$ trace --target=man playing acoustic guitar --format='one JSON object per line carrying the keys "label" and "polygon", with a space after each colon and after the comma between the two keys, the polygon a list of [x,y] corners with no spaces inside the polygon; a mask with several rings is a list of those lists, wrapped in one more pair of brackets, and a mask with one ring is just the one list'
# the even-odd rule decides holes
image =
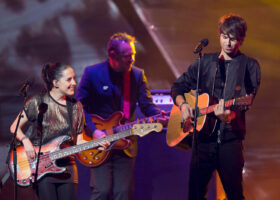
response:
{"label": "man playing acoustic guitar", "polygon": [[[225,101],[247,95],[251,95],[255,96],[260,84],[260,68],[258,62],[254,59],[246,56],[239,51],[239,46],[243,43],[246,33],[247,26],[245,20],[241,17],[237,15],[230,15],[226,16],[222,16],[219,21],[219,35],[221,50],[219,53],[205,54],[201,59],[199,89],[199,94],[206,93],[218,103],[214,109],[214,114],[209,114],[202,130],[197,134],[196,151],[192,151],[189,185],[189,200],[199,200],[206,199],[207,186],[214,170],[218,172],[228,199],[231,200],[240,200],[244,199],[242,184],[242,172],[244,163],[242,142],[245,136],[245,113],[248,107],[233,107],[225,109]],[[190,91],[196,89],[197,82],[198,60],[189,66],[188,70],[175,81],[171,91],[175,104],[180,108],[183,119],[188,120],[194,117],[193,108],[186,102],[184,94]],[[210,100],[211,105],[214,102]]]}
{"label": "man playing acoustic guitar", "polygon": [[[137,102],[142,112],[147,116],[157,115],[161,113],[160,109],[152,102],[152,98],[150,92],[147,87],[147,80],[143,70],[132,66],[135,60],[135,38],[125,33],[116,33],[109,40],[107,48],[109,59],[106,61],[86,68],[80,82],[77,93],[77,97],[82,103],[84,108],[87,127],[90,136],[94,138],[101,138],[106,136],[106,126],[110,127],[109,123],[111,122],[111,128],[118,123],[116,111],[122,111],[124,115],[123,122],[133,121]],[[114,200],[128,200],[132,199],[133,191],[134,158],[137,152],[136,138],[129,138],[131,143],[125,151],[116,149],[110,150],[111,154],[106,161],[91,168],[91,172],[90,185],[92,189],[91,200],[109,200],[112,194]],[[101,160],[103,152],[97,152],[96,161]],[[104,148],[108,147],[110,143],[106,141],[101,143]],[[102,117],[98,119],[94,118],[94,124],[91,113]],[[110,120],[103,120],[101,118]]]}

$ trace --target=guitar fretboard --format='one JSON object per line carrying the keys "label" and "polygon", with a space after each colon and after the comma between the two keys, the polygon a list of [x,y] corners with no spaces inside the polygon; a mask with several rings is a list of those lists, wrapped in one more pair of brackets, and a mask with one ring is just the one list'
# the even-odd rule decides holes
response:
{"label": "guitar fretboard", "polygon": [[[131,129],[134,124],[149,122],[149,123],[153,123],[157,121],[158,117],[163,116],[163,114],[159,114],[152,116],[140,119],[139,119],[136,121],[130,122],[123,125],[121,125],[117,126],[112,129],[114,133],[121,132],[119,131],[124,131],[130,129]],[[166,112],[165,115],[169,115],[170,114],[170,110],[169,112]]]}
{"label": "guitar fretboard", "polygon": [[131,127],[130,129],[122,131],[117,134],[113,134],[106,137],[107,138],[102,138],[90,141],[91,142],[88,142],[74,146],[69,147],[50,153],[50,157],[53,161],[54,160],[66,157],[73,154],[86,150],[93,148],[98,147],[100,142],[105,141],[105,140],[111,142],[115,141],[128,136],[132,135],[131,131]]}
{"label": "guitar fretboard", "polygon": [[158,114],[153,116],[141,119],[133,122],[127,123],[123,125],[116,126],[109,130],[117,134],[114,134],[106,136],[106,138],[102,138],[90,141],[90,142],[85,143],[74,146],[68,147],[55,152],[50,153],[50,158],[53,160],[59,159],[79,152],[87,150],[93,148],[98,147],[100,142],[105,141],[105,140],[111,142],[127,137],[132,135],[132,134],[131,130],[134,124],[143,123],[147,121],[153,122],[154,121],[160,116],[162,116],[162,114]]}
{"label": "guitar fretboard", "polygon": [[[201,108],[200,111],[200,115],[204,115],[214,112],[214,109],[216,105],[219,105],[217,104],[213,105],[210,106],[205,108]],[[229,100],[225,102],[225,107],[227,108],[233,105],[235,101],[235,99],[231,99],[233,100]]]}

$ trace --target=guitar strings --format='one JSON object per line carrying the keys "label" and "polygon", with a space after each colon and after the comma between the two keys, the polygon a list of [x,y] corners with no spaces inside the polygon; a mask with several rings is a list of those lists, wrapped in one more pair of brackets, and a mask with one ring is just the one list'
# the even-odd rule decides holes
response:
{"label": "guitar strings", "polygon": [[[33,162],[35,161],[30,161],[26,158],[23,160],[18,162],[17,161],[18,165],[25,167],[29,165]],[[40,155],[40,161],[43,160],[43,161],[48,159],[50,154],[52,153],[48,152],[44,152],[46,153],[42,152],[45,154]],[[86,145],[86,143],[81,143],[83,144],[78,144],[81,145]],[[59,152],[52,152],[54,154]],[[104,140],[103,138],[100,139]],[[94,141],[93,139],[92,141]],[[63,150],[62,148],[61,150]]]}
{"label": "guitar strings", "polygon": [[[33,162],[37,160],[31,161],[30,161],[27,159],[26,159],[18,162],[17,163],[18,165],[23,166],[25,167],[29,165]],[[49,158],[50,153],[48,151],[46,154],[40,155],[40,161],[43,160],[47,160],[48,156]]]}
{"label": "guitar strings", "polygon": [[[37,160],[31,161],[29,161],[28,158],[26,158],[23,160],[16,163],[22,167],[26,167],[28,166],[33,162]],[[49,160],[53,161],[50,157],[49,159],[49,154],[50,156],[51,152],[42,152],[45,154],[40,155],[40,161],[45,161],[43,160],[51,159]],[[78,146],[82,146],[87,144],[88,143],[84,143],[77,145]],[[56,153],[60,154],[57,152],[53,152],[51,153],[53,154],[58,154]],[[103,140],[106,138],[101,138],[101,140]],[[129,130],[125,130],[124,132],[128,131]],[[89,142],[95,141],[93,140]],[[59,149],[62,150],[64,149]],[[111,136],[113,136],[112,134]],[[68,156],[70,156],[69,154]],[[67,157],[66,155],[65,157]]]}
{"label": "guitar strings", "polygon": [[[28,166],[33,162],[37,160],[31,161],[29,161],[30,160],[26,159],[24,160],[23,160],[16,163],[22,167],[26,167]],[[154,118],[155,117],[163,115],[166,115],[170,113],[170,112],[170,111],[163,114],[162,113],[152,116],[142,119],[138,120],[141,121],[143,121],[153,119],[152,121],[155,121]],[[50,152],[46,152],[45,154],[41,155],[40,156],[40,161],[49,159]],[[132,122],[127,124],[122,125],[120,126],[124,126],[132,124]],[[52,161],[51,158],[50,160]],[[54,151],[53,153],[55,153]]]}

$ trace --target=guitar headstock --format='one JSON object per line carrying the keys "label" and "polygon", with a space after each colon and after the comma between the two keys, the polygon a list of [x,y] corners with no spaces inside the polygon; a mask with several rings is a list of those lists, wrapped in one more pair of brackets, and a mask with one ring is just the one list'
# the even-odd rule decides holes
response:
{"label": "guitar headstock", "polygon": [[247,95],[245,96],[239,97],[235,99],[234,105],[239,106],[250,106],[252,104],[253,100],[253,95]]}
{"label": "guitar headstock", "polygon": [[135,124],[133,125],[131,131],[132,129],[132,135],[137,135],[141,137],[142,137],[148,134],[153,131],[158,132],[160,132],[161,131],[163,127],[161,123],[145,123],[141,124]]}

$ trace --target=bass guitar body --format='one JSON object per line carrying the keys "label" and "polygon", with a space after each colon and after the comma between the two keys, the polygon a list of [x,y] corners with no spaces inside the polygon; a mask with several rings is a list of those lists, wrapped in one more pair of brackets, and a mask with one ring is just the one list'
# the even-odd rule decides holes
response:
{"label": "bass guitar body", "polygon": [[[58,167],[55,162],[55,159],[51,156],[52,152],[60,151],[60,145],[66,141],[72,138],[68,136],[61,136],[57,138],[44,145],[42,145],[40,155],[40,161],[38,166],[37,179],[38,180],[45,175],[49,173],[61,173],[67,169],[63,167]],[[17,149],[17,184],[21,186],[28,186],[35,182],[35,178],[37,162],[38,158],[39,146],[34,146],[36,153],[36,159],[32,161],[28,160],[27,155],[25,151],[24,146],[18,146]],[[9,167],[12,177],[14,176],[14,154],[11,150],[9,160]]]}

